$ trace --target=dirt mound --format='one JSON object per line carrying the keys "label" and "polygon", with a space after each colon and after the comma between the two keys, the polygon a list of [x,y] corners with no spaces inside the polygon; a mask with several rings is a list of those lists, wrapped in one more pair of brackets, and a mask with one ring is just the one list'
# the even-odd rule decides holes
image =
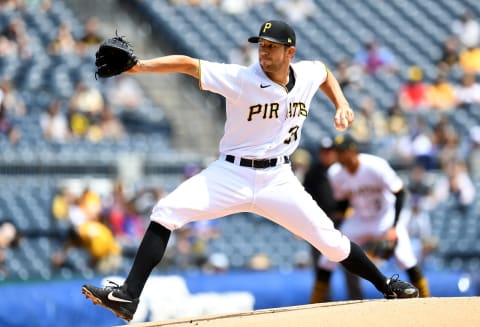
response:
{"label": "dirt mound", "polygon": [[256,326],[269,327],[304,327],[311,326],[346,327],[398,327],[402,326],[423,327],[443,326],[454,327],[480,327],[480,297],[452,297],[434,298],[391,300],[373,300],[334,302],[319,304],[260,310],[241,313],[206,316],[187,319],[145,323],[128,325],[130,327],[158,327],[162,326],[177,327],[250,327]]}

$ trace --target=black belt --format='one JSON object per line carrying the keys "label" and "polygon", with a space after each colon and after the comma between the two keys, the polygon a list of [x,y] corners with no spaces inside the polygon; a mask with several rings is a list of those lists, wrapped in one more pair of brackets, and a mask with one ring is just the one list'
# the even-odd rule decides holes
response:
{"label": "black belt", "polygon": [[[267,168],[276,166],[281,163],[277,158],[267,159],[254,159],[240,158],[239,166],[240,165],[241,166],[255,168]],[[235,163],[235,156],[231,155],[226,155],[225,160],[231,163]],[[291,161],[290,160],[288,156],[283,156],[283,163],[287,164]]]}

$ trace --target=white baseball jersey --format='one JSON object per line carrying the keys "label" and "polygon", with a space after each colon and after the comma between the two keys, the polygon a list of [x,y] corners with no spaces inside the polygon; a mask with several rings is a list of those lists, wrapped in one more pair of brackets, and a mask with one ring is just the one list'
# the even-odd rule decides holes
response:
{"label": "white baseball jersey", "polygon": [[[327,76],[326,66],[318,61],[306,61],[292,64],[295,80],[294,87],[290,91],[269,79],[258,63],[247,67],[231,64],[224,64],[200,61],[200,88],[223,95],[226,99],[226,115],[225,130],[219,146],[220,157],[201,172],[185,181],[172,192],[160,200],[153,209],[151,219],[171,230],[178,228],[190,222],[221,217],[240,212],[252,212],[272,220],[310,243],[330,259],[334,261],[344,260],[350,252],[350,240],[333,227],[333,223],[305,190],[293,172],[290,165],[285,163],[282,156],[288,156],[295,150],[300,141],[301,129],[310,109],[311,100]],[[266,168],[256,168],[240,166],[241,159],[264,159],[279,158],[273,166]]]}
{"label": "white baseball jersey", "polygon": [[214,63],[201,61],[201,78],[200,85],[202,89],[211,91],[226,96],[226,120],[224,134],[219,147],[220,152],[250,158],[269,158],[292,154],[299,144],[301,131],[304,121],[307,116],[312,98],[326,78],[327,74],[325,65],[318,61],[305,61],[292,64],[296,79],[295,87],[289,92],[282,86],[271,81],[263,71],[258,63],[245,67],[238,65]]}
{"label": "white baseball jersey", "polygon": [[[341,226],[341,231],[353,241],[361,245],[368,241],[381,237],[393,225],[395,217],[395,195],[403,186],[403,181],[388,163],[387,161],[380,157],[368,154],[359,153],[359,166],[356,172],[352,174],[344,167],[338,163],[333,164],[328,171],[328,176],[334,193],[334,197],[338,200],[348,200],[353,210],[353,215],[344,221]],[[406,269],[413,267],[417,262],[406,228],[403,224],[397,224],[396,228],[398,240],[394,255],[399,265]],[[326,269],[333,269],[334,264],[324,258],[320,260],[320,266]]]}

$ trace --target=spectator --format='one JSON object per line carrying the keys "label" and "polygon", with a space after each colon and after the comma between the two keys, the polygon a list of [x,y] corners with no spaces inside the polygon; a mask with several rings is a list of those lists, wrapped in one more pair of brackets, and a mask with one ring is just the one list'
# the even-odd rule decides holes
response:
{"label": "spectator", "polygon": [[258,54],[255,48],[251,46],[251,44],[247,42],[247,43],[242,44],[239,48],[235,48],[231,51],[229,61],[230,63],[234,63],[242,65],[248,66],[256,62]]}
{"label": "spectator", "polygon": [[17,90],[13,82],[8,79],[6,79],[1,82],[0,87],[0,100],[1,104],[5,107],[7,114],[13,117],[20,117],[24,116],[27,112],[27,108],[25,103],[20,95]]}
{"label": "spectator", "polygon": [[117,180],[114,184],[113,194],[112,195],[105,205],[104,213],[107,223],[110,227],[115,237],[123,247],[137,246],[139,241],[145,230],[144,220],[135,206],[135,197],[130,198],[126,193],[124,185],[121,180]]}
{"label": "spectator", "polygon": [[17,45],[13,42],[3,35],[0,35],[0,57],[5,58],[9,58],[16,57],[17,55]]}
{"label": "spectator", "polygon": [[362,69],[360,66],[352,64],[349,60],[343,59],[336,62],[334,74],[336,75],[340,85],[342,89],[349,88],[353,90],[360,90],[362,87],[362,73],[363,75]]}
{"label": "spectator", "polygon": [[414,164],[412,168],[409,173],[408,180],[407,188],[412,198],[412,201],[417,199],[424,198],[428,198],[431,192],[432,187],[427,181],[426,171],[424,167],[420,164]]}
{"label": "spectator", "polygon": [[132,77],[124,74],[114,77],[107,86],[106,95],[107,102],[112,106],[113,113],[119,114],[125,111],[137,111],[139,107],[143,105],[144,93],[138,82]]}
{"label": "spectator", "polygon": [[401,108],[406,112],[419,111],[423,111],[427,109],[428,105],[427,86],[423,79],[423,70],[417,66],[413,66],[408,69],[407,79],[401,87],[398,94],[398,102]]}
{"label": "spectator", "polygon": [[126,134],[124,127],[122,123],[113,113],[109,106],[106,106],[101,115],[101,119],[99,123],[100,131],[101,134],[100,139],[104,140],[119,141],[125,138]]}
{"label": "spectator", "polygon": [[460,146],[460,137],[457,131],[453,125],[449,122],[448,117],[444,116],[433,128],[432,142],[435,148],[437,159],[440,166],[450,161],[454,161],[463,158],[462,149]]}
{"label": "spectator", "polygon": [[[54,267],[59,267],[70,266],[69,260],[69,256],[72,249],[77,248],[86,252],[89,257],[89,266],[97,272],[103,274],[113,273],[117,271],[121,264],[122,260],[122,249],[109,227],[101,221],[101,216],[102,202],[100,196],[87,186],[79,197],[72,196],[69,190],[62,189],[62,192],[57,199],[56,209],[61,209],[62,204],[67,204],[68,208],[69,232],[67,239],[60,250],[54,253],[51,258],[51,262]],[[57,211],[58,216],[63,215],[62,210]]]}
{"label": "spectator", "polygon": [[431,130],[425,118],[420,116],[419,115],[416,119],[414,127],[411,131],[412,138],[411,143],[411,148],[413,157],[415,161],[414,162],[421,165],[426,169],[429,170],[437,168],[438,164],[434,145],[432,141],[431,134]]}
{"label": "spectator", "polygon": [[448,36],[444,41],[442,45],[442,51],[441,56],[438,61],[437,64],[440,73],[448,75],[451,71],[459,67],[459,54],[460,52],[457,38],[453,36]]}
{"label": "spectator", "polygon": [[480,177],[480,126],[476,125],[471,128],[469,132],[469,147],[467,157],[468,168],[471,173],[473,178],[476,179]]}
{"label": "spectator", "polygon": [[364,48],[362,49],[355,55],[353,60],[354,64],[360,65],[367,74],[375,74],[381,72],[396,73],[398,69],[396,60],[394,55],[389,49],[385,47],[380,45],[377,40],[372,40],[364,44]]}
{"label": "spectator", "polygon": [[67,119],[66,115],[62,112],[61,107],[60,101],[57,99],[53,99],[48,106],[47,111],[42,113],[40,117],[40,126],[42,130],[43,135],[46,140],[58,143],[65,143],[69,141],[70,137],[70,133]]}
{"label": "spectator", "polygon": [[14,47],[17,58],[18,57],[21,59],[27,59],[31,57],[32,51],[29,38],[26,29],[25,24],[22,18],[14,16],[9,22],[6,27],[2,34],[6,39],[11,42]]}
{"label": "spectator", "polygon": [[471,73],[465,73],[462,77],[460,85],[456,85],[454,89],[456,105],[462,108],[467,109],[471,108],[474,104],[480,104],[480,84],[477,82],[475,74]]}
{"label": "spectator", "polygon": [[69,122],[73,134],[77,136],[84,137],[91,141],[96,142],[102,138],[101,130],[98,126],[105,105],[103,96],[99,89],[91,85],[89,85],[84,81],[80,81],[76,86],[74,92],[70,98],[69,104],[70,106],[70,113]]}
{"label": "spectator", "polygon": [[219,3],[220,8],[226,13],[232,15],[236,15],[248,12],[253,4],[254,4],[254,0],[245,0],[241,1],[235,0],[220,0]]}
{"label": "spectator", "polygon": [[4,105],[3,104],[2,98],[2,94],[0,94],[0,137],[4,137],[8,140],[10,144],[15,145],[19,143],[21,136],[20,130],[19,130],[7,116],[6,109]]}
{"label": "spectator", "polygon": [[439,74],[436,78],[432,84],[427,86],[427,107],[435,110],[442,111],[448,111],[453,110],[456,104],[454,86],[450,83],[444,74]]}
{"label": "spectator", "polygon": [[71,30],[69,23],[63,22],[58,28],[56,37],[48,46],[48,53],[52,55],[74,54],[76,50],[77,44]]}
{"label": "spectator", "polygon": [[317,7],[312,0],[281,0],[279,1],[275,1],[275,7],[286,20],[295,23],[303,21],[308,19],[314,16],[318,12]]}
{"label": "spectator", "polygon": [[21,237],[21,233],[19,232],[17,227],[13,221],[7,219],[7,220],[4,219],[0,221],[0,279],[2,279],[9,274],[6,266],[7,258],[8,260],[6,249],[15,247],[19,244]]}
{"label": "spectator", "polygon": [[473,47],[478,47],[480,40],[480,25],[473,17],[472,13],[469,11],[465,11],[460,19],[454,20],[452,24],[451,29],[454,35],[458,38],[462,45],[462,47],[468,48]]}
{"label": "spectator", "polygon": [[442,168],[445,175],[441,178],[438,179],[434,186],[432,196],[434,203],[445,203],[449,200],[453,200],[453,208],[459,211],[463,215],[468,214],[471,206],[475,200],[476,192],[475,187],[467,169],[466,163],[462,160],[445,162]]}
{"label": "spectator", "polygon": [[73,248],[80,248],[87,252],[89,256],[89,266],[98,273],[105,274],[115,273],[121,266],[122,260],[122,248],[115,239],[110,229],[104,224],[97,220],[86,220],[76,228],[72,229],[72,233],[68,240],[63,246],[61,250],[53,254],[51,258],[52,264],[56,267],[61,267],[67,264],[70,252]]}
{"label": "spectator", "polygon": [[471,73],[473,74],[480,73],[480,47],[470,47],[461,51],[459,58],[459,63],[462,70],[466,73]]}
{"label": "spectator", "polygon": [[98,16],[90,16],[87,20],[84,26],[84,32],[78,41],[78,46],[80,49],[80,53],[84,53],[92,49],[98,45],[103,41],[103,37],[100,35],[98,27]]}
{"label": "spectator", "polygon": [[374,97],[369,96],[362,99],[359,107],[359,111],[355,116],[356,121],[351,128],[351,133],[359,143],[365,144],[374,140],[382,140],[388,135],[388,124],[384,112],[377,107],[377,103]]}

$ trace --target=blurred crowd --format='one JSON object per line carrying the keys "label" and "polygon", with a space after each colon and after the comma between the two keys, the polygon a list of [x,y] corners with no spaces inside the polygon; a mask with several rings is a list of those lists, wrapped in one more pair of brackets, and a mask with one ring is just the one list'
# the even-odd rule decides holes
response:
{"label": "blurred crowd", "polygon": [[[69,78],[75,85],[66,94],[49,90],[49,101],[40,105],[27,101],[25,97],[30,97],[26,93],[44,91],[40,89],[21,88],[16,84],[27,78],[20,73],[6,74],[10,60],[19,61],[18,65],[25,67],[35,65],[35,57],[46,56],[50,59],[51,70],[48,74],[54,74],[63,60],[71,61],[75,59],[84,60],[93,66],[93,59],[97,46],[104,38],[99,31],[99,22],[97,16],[91,16],[79,27],[65,17],[55,18],[60,20],[56,25],[52,25],[53,29],[49,35],[43,37],[40,47],[27,21],[28,13],[37,10],[47,17],[54,17],[54,4],[59,4],[50,0],[34,1],[10,0],[2,2],[0,6],[1,21],[0,28],[0,108],[0,138],[14,145],[22,141],[22,127],[26,116],[39,115],[38,123],[45,141],[53,143],[67,143],[80,140],[95,143],[106,141],[122,141],[129,135],[128,122],[134,119],[139,123],[144,122],[148,125],[148,119],[140,110],[145,103],[145,94],[136,80],[131,77],[122,75],[101,84],[89,76],[82,75],[85,67],[78,67],[76,72],[70,72],[67,65],[59,74],[70,74],[66,80],[55,81],[58,85],[50,86],[59,89],[69,84]],[[36,69],[29,67],[30,71]]]}

